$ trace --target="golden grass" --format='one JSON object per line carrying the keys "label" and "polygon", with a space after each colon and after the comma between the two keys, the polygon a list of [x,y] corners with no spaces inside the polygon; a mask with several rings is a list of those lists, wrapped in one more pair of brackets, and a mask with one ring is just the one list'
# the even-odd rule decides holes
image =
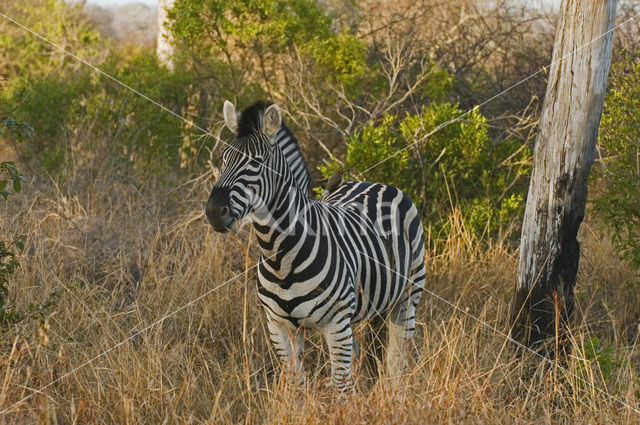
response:
{"label": "golden grass", "polygon": [[[237,238],[215,234],[200,216],[211,182],[201,181],[172,192],[167,189],[139,189],[116,180],[87,185],[70,183],[62,189],[51,183],[31,183],[11,203],[2,205],[0,237],[7,239],[12,231],[28,236],[21,266],[9,288],[18,310],[28,318],[0,329],[0,412],[0,424],[161,423],[393,424],[400,423],[600,423],[639,424],[640,415],[605,394],[638,406],[637,341],[640,306],[638,276],[617,260],[609,241],[588,225],[583,226],[583,257],[581,261],[573,339],[575,346],[567,367],[578,379],[555,366],[541,364],[533,355],[515,356],[515,347],[490,328],[425,293],[421,303],[409,374],[399,390],[362,368],[355,371],[357,392],[340,397],[325,386],[328,381],[327,357],[320,337],[307,333],[306,384],[295,386],[278,374],[278,362],[266,338],[265,324],[254,286],[255,271],[242,272],[256,263],[257,250],[249,243],[247,229]],[[500,331],[506,332],[509,303],[516,275],[517,255],[513,247],[495,246],[481,250],[468,242],[462,229],[440,256],[429,255],[427,288]],[[582,346],[596,335],[601,347],[613,343],[615,358],[585,359]],[[41,315],[29,312],[29,304],[42,305],[51,293],[64,289]],[[222,284],[197,302],[192,301]]]}

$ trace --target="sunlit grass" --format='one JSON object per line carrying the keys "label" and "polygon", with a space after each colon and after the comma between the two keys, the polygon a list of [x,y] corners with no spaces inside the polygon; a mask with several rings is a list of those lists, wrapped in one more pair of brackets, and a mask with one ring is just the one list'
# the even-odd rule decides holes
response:
{"label": "sunlit grass", "polygon": [[[0,215],[0,237],[15,232],[28,236],[20,270],[12,279],[11,296],[24,319],[0,330],[0,410],[10,409],[0,416],[0,423],[307,423],[311,424],[410,423],[639,423],[640,415],[619,402],[638,406],[637,345],[639,308],[638,276],[617,260],[609,241],[586,223],[582,230],[583,249],[572,338],[574,346],[565,370],[559,365],[542,363],[530,352],[518,356],[514,346],[489,327],[507,332],[508,307],[516,275],[517,251],[505,243],[478,249],[459,224],[442,251],[427,254],[427,288],[459,308],[455,309],[425,292],[418,314],[418,331],[410,351],[412,355],[406,380],[395,387],[363,364],[355,370],[356,392],[340,396],[328,387],[327,355],[320,337],[312,332],[306,332],[306,382],[296,385],[280,375],[278,362],[267,339],[265,321],[256,295],[254,270],[243,272],[256,264],[258,254],[247,227],[236,237],[215,234],[200,216],[210,183],[206,181],[179,194],[165,189],[140,189],[114,181],[72,185],[60,189],[49,183],[30,183]],[[37,314],[28,304],[39,306],[51,299],[54,304]],[[219,289],[185,307],[189,303],[221,284]]]}

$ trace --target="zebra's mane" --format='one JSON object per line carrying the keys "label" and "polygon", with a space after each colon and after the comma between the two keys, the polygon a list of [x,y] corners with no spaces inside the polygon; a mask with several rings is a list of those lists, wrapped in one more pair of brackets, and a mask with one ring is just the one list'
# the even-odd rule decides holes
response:
{"label": "zebra's mane", "polygon": [[[299,187],[305,192],[309,192],[310,174],[305,160],[302,154],[298,140],[290,129],[286,125],[283,120],[279,130],[276,134],[279,148],[282,150]],[[248,138],[252,133],[261,129],[263,125],[264,114],[267,108],[274,103],[267,101],[258,101],[240,112],[238,122],[237,137],[240,139]]]}
{"label": "zebra's mane", "polygon": [[251,135],[252,133],[261,129],[263,125],[263,119],[265,111],[272,103],[268,101],[258,101],[240,112],[238,122],[237,136],[240,138]]}

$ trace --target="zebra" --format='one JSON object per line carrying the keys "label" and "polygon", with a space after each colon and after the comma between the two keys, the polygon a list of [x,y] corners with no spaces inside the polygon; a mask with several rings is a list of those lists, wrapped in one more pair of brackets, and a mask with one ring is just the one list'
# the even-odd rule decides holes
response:
{"label": "zebra", "polygon": [[404,343],[413,336],[415,325],[415,310],[423,291],[425,278],[423,231],[416,206],[405,194],[393,186],[364,182],[344,182],[322,202],[312,199],[298,184],[276,138],[283,122],[279,106],[271,104],[260,115],[246,110],[238,115],[228,100],[223,109],[226,126],[235,133],[235,138],[222,154],[222,168],[205,206],[205,213],[214,231],[224,233],[232,229],[237,221],[246,217],[253,223],[261,253],[257,276],[258,295],[266,315],[270,338],[283,363],[290,366],[295,376],[302,376],[303,327],[321,331],[329,350],[332,384],[343,391],[352,387],[351,370],[353,343],[353,326],[361,321],[388,315],[389,337],[387,348],[387,367],[389,375],[394,378],[403,374],[406,366]]}

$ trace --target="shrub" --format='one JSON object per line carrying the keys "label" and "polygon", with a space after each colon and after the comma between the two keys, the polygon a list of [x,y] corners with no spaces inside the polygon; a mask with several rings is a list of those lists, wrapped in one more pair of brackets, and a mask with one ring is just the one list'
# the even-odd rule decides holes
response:
{"label": "shrub", "polygon": [[637,112],[640,108],[640,61],[636,55],[635,59],[628,58],[612,68],[610,89],[607,95],[601,122],[598,142],[604,157],[605,166],[593,174],[605,183],[605,190],[593,199],[593,204],[603,223],[612,233],[612,238],[622,258],[628,259],[635,268],[640,268],[640,117]]}
{"label": "shrub", "polygon": [[599,388],[598,384],[594,382],[595,378],[599,381],[601,376],[605,389],[607,384],[611,383],[619,374],[619,370],[623,364],[617,357],[617,353],[614,343],[610,343],[604,346],[598,337],[593,337],[584,342],[583,346],[578,350],[577,363],[577,368],[578,376],[584,376],[585,379],[575,380],[575,385],[580,387],[589,382],[596,386],[595,388]]}
{"label": "shrub", "polygon": [[[34,136],[14,146],[25,166],[41,169],[56,177],[66,168],[82,169],[101,168],[118,172],[132,170],[146,177],[153,175],[165,179],[172,172],[178,171],[185,161],[201,154],[202,149],[192,147],[192,137],[196,132],[171,114],[159,110],[157,106],[82,64],[75,59],[10,23],[0,20],[0,48],[3,52],[0,64],[4,72],[2,100],[23,105],[13,114],[17,120],[29,122],[37,130]],[[70,51],[178,114],[186,114],[191,94],[191,79],[183,71],[170,72],[156,61],[154,53],[125,47],[115,47],[86,21],[81,3],[62,2],[58,0],[29,0],[10,5],[7,13],[53,42]]]}
{"label": "shrub", "polygon": [[[174,116],[104,76],[96,74],[92,69],[84,68],[73,74],[50,75],[31,83],[21,91],[29,93],[17,114],[20,119],[31,123],[37,130],[36,135],[17,148],[23,159],[29,163],[36,163],[50,173],[58,173],[69,163],[82,167],[109,164],[114,171],[121,170],[124,166],[146,176],[155,175],[164,176],[180,168],[183,140],[196,132]],[[103,70],[178,114],[188,105],[189,79],[181,72],[170,73],[157,62],[153,54],[136,50],[125,59],[116,53],[100,65]]]}
{"label": "shrub", "polygon": [[[9,292],[8,289],[9,278],[20,265],[17,259],[18,252],[22,250],[24,238],[20,236],[15,236],[11,242],[0,240],[0,325],[17,319],[17,314],[14,309],[10,306],[8,299]],[[13,193],[17,193],[21,191],[21,184],[24,178],[19,172],[13,162],[8,161],[0,162],[0,202],[6,202],[9,196]],[[20,140],[31,133],[31,128],[28,124],[3,116],[0,112],[0,137],[6,132],[10,133],[9,137],[13,136]]]}
{"label": "shrub", "polygon": [[[98,31],[90,26],[85,19],[82,2],[68,2],[57,0],[24,0],[17,2],[3,2],[3,12],[45,37],[52,42],[81,57],[90,62],[94,62],[105,44]],[[3,71],[3,77],[9,79],[7,88],[10,93],[17,86],[23,85],[28,80],[35,80],[50,74],[61,74],[72,73],[84,65],[53,46],[36,37],[3,18],[0,22],[0,50],[3,54],[0,58],[0,66]]]}
{"label": "shrub", "polygon": [[[449,230],[449,216],[457,209],[461,210],[469,231],[479,239],[485,239],[507,229],[523,212],[526,177],[529,171],[527,159],[530,155],[529,149],[518,140],[512,139],[492,144],[487,133],[486,120],[476,109],[461,120],[451,123],[429,137],[424,137],[439,125],[459,116],[462,112],[457,106],[449,103],[433,103],[422,108],[422,113],[418,115],[407,114],[403,118],[387,115],[380,122],[368,124],[348,141],[345,162],[348,170],[365,180],[383,182],[396,186],[404,191],[414,200],[425,220],[434,226],[438,234]],[[322,173],[328,177],[342,166],[335,162],[321,167]]]}
{"label": "shrub", "polygon": [[305,83],[323,87],[324,93],[328,91],[327,87],[344,86],[347,92],[354,92],[361,88],[362,79],[368,77],[367,44],[357,38],[348,30],[336,31],[330,15],[316,2],[309,0],[270,0],[266,1],[234,0],[223,2],[215,0],[178,0],[169,14],[173,36],[184,54],[184,63],[202,77],[197,82],[215,97],[235,99],[239,104],[248,104],[260,97],[282,96],[288,84],[301,84],[289,80],[299,66],[305,66],[305,73],[315,77]]}

